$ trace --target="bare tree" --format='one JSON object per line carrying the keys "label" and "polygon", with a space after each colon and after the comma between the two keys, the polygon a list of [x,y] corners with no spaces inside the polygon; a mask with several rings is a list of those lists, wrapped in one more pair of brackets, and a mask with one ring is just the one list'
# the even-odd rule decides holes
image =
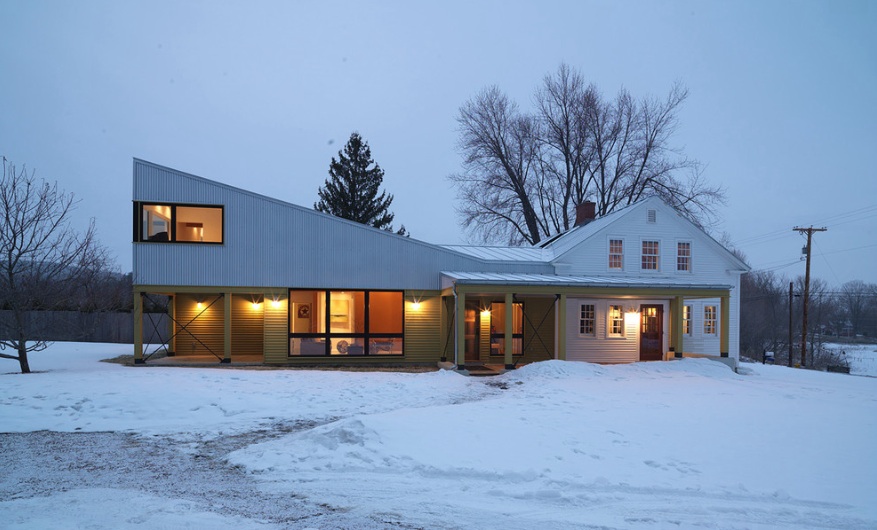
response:
{"label": "bare tree", "polygon": [[842,285],[840,289],[839,301],[843,311],[852,329],[854,335],[861,334],[868,320],[869,308],[872,315],[872,319],[875,306],[875,293],[877,293],[877,285],[871,284],[867,284],[860,280],[853,280]]}
{"label": "bare tree", "polygon": [[58,188],[57,184],[35,179],[24,167],[19,171],[3,157],[3,175],[0,181],[0,304],[11,313],[11,318],[0,323],[0,348],[14,350],[14,354],[0,353],[0,357],[19,361],[21,373],[29,373],[28,353],[45,349],[48,343],[40,338],[40,330],[34,328],[27,318],[28,311],[78,308],[86,294],[95,283],[101,279],[108,260],[106,250],[96,242],[93,220],[82,234],[70,227],[70,215],[76,203],[72,194],[68,194]]}
{"label": "bare tree", "polygon": [[512,244],[539,243],[545,232],[532,201],[538,198],[542,185],[538,180],[539,146],[536,123],[531,117],[521,114],[514,103],[496,87],[489,87],[461,107],[458,119],[461,133],[460,147],[464,154],[464,172],[450,177],[458,186],[462,202],[458,209],[465,226],[469,227],[485,241],[506,241]]}
{"label": "bare tree", "polygon": [[647,97],[637,101],[623,88],[613,100],[606,101],[594,85],[586,85],[581,74],[562,64],[555,73],[546,76],[534,95],[535,111],[531,114],[524,113],[495,86],[485,90],[462,106],[458,118],[460,129],[459,147],[464,157],[463,172],[449,177],[458,185],[462,223],[483,240],[505,239],[510,242],[535,244],[549,236],[570,229],[576,206],[589,199],[597,203],[597,215],[605,215],[648,196],[659,196],[698,225],[707,226],[714,221],[714,207],[724,201],[724,189],[706,183],[700,164],[686,157],[670,144],[678,124],[678,113],[689,92],[680,84],[675,84],[665,99]]}

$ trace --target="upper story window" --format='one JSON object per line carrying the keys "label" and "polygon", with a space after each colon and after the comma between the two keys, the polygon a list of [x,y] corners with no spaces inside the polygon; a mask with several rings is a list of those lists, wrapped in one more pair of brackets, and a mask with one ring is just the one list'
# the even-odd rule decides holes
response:
{"label": "upper story window", "polygon": [[691,242],[677,242],[677,271],[686,272],[691,272]]}
{"label": "upper story window", "polygon": [[135,202],[135,219],[134,242],[175,242],[223,244],[224,209],[221,205],[188,205]]}
{"label": "upper story window", "polygon": [[609,269],[620,270],[623,268],[623,239],[609,239],[609,259],[608,263]]}
{"label": "upper story window", "polygon": [[642,270],[658,270],[659,258],[659,241],[642,241]]}

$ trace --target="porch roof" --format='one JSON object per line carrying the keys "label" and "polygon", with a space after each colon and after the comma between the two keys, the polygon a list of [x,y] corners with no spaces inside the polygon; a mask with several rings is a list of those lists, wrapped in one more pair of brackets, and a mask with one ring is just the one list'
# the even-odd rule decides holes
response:
{"label": "porch roof", "polygon": [[462,285],[528,286],[551,287],[581,287],[604,288],[620,288],[691,290],[728,290],[733,287],[728,284],[710,284],[686,282],[668,278],[633,278],[627,277],[567,276],[549,274],[503,273],[442,271],[442,288],[450,288],[453,284]]}

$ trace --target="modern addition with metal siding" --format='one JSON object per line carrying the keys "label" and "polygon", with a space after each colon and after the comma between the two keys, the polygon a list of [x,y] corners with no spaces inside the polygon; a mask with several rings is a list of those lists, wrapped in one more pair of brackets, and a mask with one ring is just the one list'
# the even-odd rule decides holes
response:
{"label": "modern addition with metal siding", "polygon": [[[133,231],[135,363],[157,362],[160,356],[220,363],[434,365],[443,361],[462,368],[497,364],[509,369],[524,363],[550,359],[611,363],[664,360],[686,356],[709,356],[735,365],[739,355],[739,284],[747,265],[656,197],[596,219],[592,202],[579,206],[575,227],[535,247],[495,247],[429,244],[140,160],[134,159]],[[161,344],[143,344],[144,326],[154,326],[154,311],[168,314],[169,329],[159,329]]]}

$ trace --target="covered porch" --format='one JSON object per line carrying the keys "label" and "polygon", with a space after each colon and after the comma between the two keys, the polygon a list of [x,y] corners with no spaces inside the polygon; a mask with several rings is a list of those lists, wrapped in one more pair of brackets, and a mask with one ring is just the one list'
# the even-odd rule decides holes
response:
{"label": "covered porch", "polygon": [[[257,365],[265,362],[266,353],[282,349],[285,356],[286,342],[274,340],[275,336],[285,337],[287,296],[284,291],[264,291],[242,288],[225,288],[136,286],[134,290],[134,364],[180,365],[189,366],[223,364]],[[144,343],[144,328],[155,338],[149,343]],[[281,334],[276,333],[275,329],[283,329]]]}
{"label": "covered porch", "polygon": [[[658,279],[649,281],[608,278],[567,277],[554,275],[444,272],[442,293],[446,339],[443,346],[442,359],[453,362],[458,369],[487,364],[501,364],[506,369],[512,369],[521,363],[550,359],[575,360],[604,363],[618,363],[679,358],[686,356],[729,358],[731,285],[689,284]],[[715,321],[701,323],[713,332],[705,339],[692,332],[692,304],[703,301]]]}

